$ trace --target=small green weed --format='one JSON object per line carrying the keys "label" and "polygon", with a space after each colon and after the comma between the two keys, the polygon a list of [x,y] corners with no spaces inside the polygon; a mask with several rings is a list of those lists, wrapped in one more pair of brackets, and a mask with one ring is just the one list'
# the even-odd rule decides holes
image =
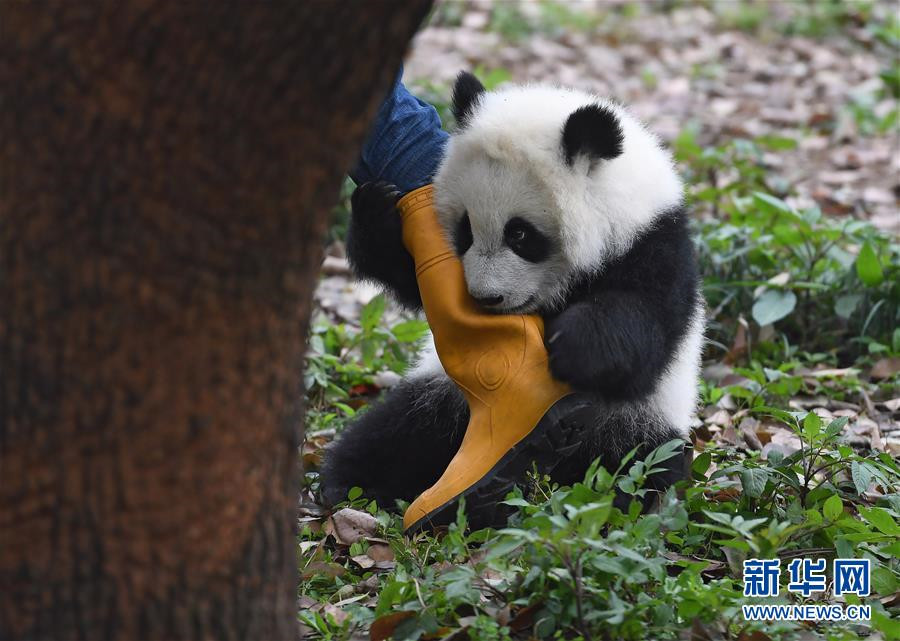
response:
{"label": "small green weed", "polygon": [[355,415],[355,410],[346,403],[350,397],[348,390],[372,385],[374,374],[384,371],[401,373],[406,369],[417,350],[417,343],[428,331],[427,322],[414,318],[399,321],[388,328],[381,326],[385,308],[385,296],[381,294],[375,297],[362,308],[359,327],[331,323],[324,319],[314,323],[311,329],[304,382],[307,393],[308,430],[312,432],[328,426],[342,415],[346,418]]}
{"label": "small green weed", "polygon": [[[676,454],[678,442],[666,443],[623,475],[613,475],[595,463],[581,483],[551,491],[535,501],[513,492],[505,502],[517,510],[506,530],[467,532],[462,510],[444,535],[402,538],[398,517],[373,509],[380,523],[378,535],[391,543],[396,565],[390,573],[357,571],[349,558],[364,551],[364,544],[348,549],[333,545],[308,530],[301,538],[317,546],[321,567],[340,567],[340,572],[308,574],[300,593],[307,595],[343,595],[347,617],[339,624],[320,613],[303,613],[303,620],[324,637],[344,638],[369,626],[388,626],[394,639],[412,639],[465,632],[475,638],[679,639],[683,629],[699,627],[720,638],[749,638],[754,629],[781,639],[801,638],[803,624],[755,624],[742,621],[739,607],[748,601],[742,594],[740,571],[744,558],[849,557],[872,559],[874,593],[890,597],[900,586],[900,524],[900,467],[889,455],[863,459],[839,441],[844,418],[825,425],[814,413],[798,415],[762,408],[793,426],[804,446],[791,456],[752,457],[738,464],[732,453],[715,450],[702,451],[693,464],[694,485],[682,486],[683,500],[672,489],[662,497],[658,513],[641,514],[639,502],[645,482],[663,461]],[[894,626],[889,614],[877,599],[870,599],[874,614],[871,628],[889,635]],[[853,624],[830,624],[829,637],[858,638]],[[873,482],[887,492],[875,505],[864,496]],[[625,511],[612,505],[617,492],[635,497]],[[344,595],[358,595],[361,588],[364,596],[351,603]],[[378,597],[365,597],[372,585]],[[790,602],[793,596],[771,601]]]}
{"label": "small green weed", "polygon": [[674,142],[676,156],[687,168],[687,183],[692,185],[690,197],[704,217],[699,222],[697,245],[705,281],[705,295],[712,312],[709,336],[727,351],[742,315],[750,316],[760,327],[775,324],[788,357],[793,350],[790,345],[800,345],[807,351],[832,351],[840,360],[850,362],[862,354],[894,351],[894,330],[900,321],[900,245],[865,221],[824,216],[816,206],[799,211],[771,191],[788,192],[789,186],[771,185],[762,162],[763,151],[792,148],[792,139],[769,137],[753,141],[735,140],[719,147],[700,148],[688,129]]}
{"label": "small green weed", "polygon": [[542,0],[527,6],[523,3],[511,2],[499,2],[492,5],[488,30],[500,34],[506,41],[517,42],[538,32],[554,39],[570,31],[591,32],[603,23],[605,13],[598,10],[583,10],[568,2],[553,0]]}
{"label": "small green weed", "polygon": [[[505,530],[468,531],[462,510],[447,531],[405,538],[400,515],[363,499],[358,488],[351,490],[347,509],[371,520],[371,532],[350,541],[339,540],[330,517],[315,508],[302,519],[299,541],[301,623],[312,638],[433,639],[725,639],[741,641],[884,638],[900,640],[900,465],[889,453],[850,447],[846,418],[798,410],[798,398],[855,406],[896,397],[900,376],[896,372],[874,381],[867,373],[871,365],[900,355],[900,243],[863,220],[825,216],[817,207],[796,207],[790,182],[766,167],[765,156],[794,149],[798,141],[778,135],[703,147],[688,128],[672,144],[687,182],[709,311],[707,359],[727,363],[728,380],[701,382],[702,405],[729,406],[735,434],[761,426],[781,439],[743,448],[699,432],[691,479],[659,497],[659,511],[643,515],[638,507],[648,478],[675,449],[669,443],[622,475],[593,465],[582,482],[563,488],[537,476],[506,499],[515,512]],[[418,319],[387,322],[383,297],[366,304],[358,326],[318,321],[312,327],[306,377],[308,395],[307,436],[324,441],[364,407],[379,372],[403,372],[428,326]],[[784,564],[796,557],[871,559],[873,567],[870,623],[750,623],[743,620],[742,563],[747,558],[781,558]],[[777,28],[812,38],[842,28],[867,29],[879,46],[898,48],[900,22],[872,2],[791,4],[792,19]],[[594,19],[561,2],[543,2],[527,14],[516,2],[494,4],[488,26],[509,40],[566,29],[597,29]],[[897,110],[885,115],[878,105],[899,94],[896,65],[882,72],[883,88],[846,106],[864,135],[885,135],[897,128]],[[757,30],[772,24],[771,4],[719,3],[743,28]],[[446,126],[452,126],[447,86],[418,86],[415,93],[436,106]],[[346,184],[332,230],[333,239],[344,238],[351,183]],[[509,79],[507,71],[475,69],[489,89]],[[441,4],[433,19],[453,24],[461,18],[452,2]],[[306,470],[306,497],[316,498],[315,468]],[[766,605],[801,602],[784,590]],[[635,498],[624,510],[612,504],[620,494]],[[802,603],[829,603],[827,592]],[[651,88],[657,79],[645,71],[643,82]],[[714,65],[696,73],[716,74]]]}

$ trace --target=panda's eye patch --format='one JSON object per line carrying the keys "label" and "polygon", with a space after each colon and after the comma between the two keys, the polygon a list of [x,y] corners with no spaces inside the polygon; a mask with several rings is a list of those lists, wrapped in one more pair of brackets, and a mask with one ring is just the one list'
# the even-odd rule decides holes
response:
{"label": "panda's eye patch", "polygon": [[509,236],[509,242],[516,243],[520,243],[524,241],[527,237],[527,233],[525,229],[517,228],[510,231]]}
{"label": "panda's eye patch", "polygon": [[473,244],[473,238],[471,226],[467,211],[457,224],[454,239],[455,248],[458,255],[463,256]]}
{"label": "panda's eye patch", "polygon": [[530,262],[539,262],[545,259],[550,252],[550,240],[528,221],[518,217],[514,217],[508,221],[504,229],[504,241],[517,255]]}

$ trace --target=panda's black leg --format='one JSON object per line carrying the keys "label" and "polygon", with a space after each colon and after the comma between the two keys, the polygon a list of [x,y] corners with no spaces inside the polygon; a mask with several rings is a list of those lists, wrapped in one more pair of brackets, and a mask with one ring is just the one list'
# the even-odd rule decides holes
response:
{"label": "panda's black leg", "polygon": [[[591,441],[560,461],[551,473],[552,480],[565,486],[582,481],[590,464],[598,458],[605,469],[612,474],[618,470],[625,456],[637,447],[637,453],[619,473],[626,474],[635,461],[642,461],[656,448],[672,440],[679,440],[683,438],[678,431],[663,419],[641,409],[620,405],[616,406],[598,402],[592,420],[593,426],[585,432],[591,434]],[[663,493],[673,484],[688,477],[691,453],[690,442],[686,441],[682,452],[654,466],[661,470],[647,477],[644,488],[649,490],[642,501],[645,510],[653,506],[659,494]],[[627,509],[632,496],[617,490],[614,505],[623,510]]]}
{"label": "panda's black leg", "polygon": [[359,186],[351,197],[352,212],[347,235],[347,252],[348,258],[357,276],[376,281],[387,287],[399,302],[406,307],[416,310],[421,308],[422,304],[415,273],[415,263],[403,244],[401,218],[395,206],[400,195],[394,186],[384,182],[370,183]]}
{"label": "panda's black leg", "polygon": [[322,475],[323,499],[330,505],[346,500],[349,489],[355,486],[362,488],[365,496],[375,499],[381,507],[394,508],[396,498],[409,501],[436,482],[460,446],[469,416],[468,408],[461,393],[452,381],[444,377],[440,379],[403,381],[351,423],[326,452]]}

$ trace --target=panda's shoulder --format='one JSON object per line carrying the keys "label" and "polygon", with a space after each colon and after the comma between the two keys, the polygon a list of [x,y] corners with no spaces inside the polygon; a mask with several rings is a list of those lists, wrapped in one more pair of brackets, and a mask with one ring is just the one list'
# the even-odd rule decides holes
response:
{"label": "panda's shoulder", "polygon": [[689,218],[687,210],[682,204],[660,211],[650,223],[634,235],[630,247],[620,255],[608,257],[593,270],[585,270],[578,279],[573,291],[574,298],[588,297],[591,293],[601,289],[620,289],[666,287],[670,283],[684,279],[695,280],[697,271],[696,259],[690,235]]}

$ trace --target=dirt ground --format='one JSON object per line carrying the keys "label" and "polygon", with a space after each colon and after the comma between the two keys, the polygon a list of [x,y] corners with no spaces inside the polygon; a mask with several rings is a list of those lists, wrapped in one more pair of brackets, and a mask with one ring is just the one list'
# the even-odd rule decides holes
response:
{"label": "dirt ground", "polygon": [[[773,192],[794,193],[788,200],[799,207],[818,204],[825,213],[867,219],[886,231],[900,235],[900,142],[897,123],[883,132],[874,123],[898,108],[898,101],[886,92],[879,74],[896,62],[897,53],[878,40],[872,21],[859,16],[838,23],[824,19],[819,25],[798,9],[802,3],[779,1],[749,3],[727,0],[706,7],[693,3],[663,12],[661,3],[625,3],[606,0],[567,0],[556,3],[444,1],[437,5],[427,25],[417,35],[405,63],[404,80],[414,90],[426,88],[449,101],[449,87],[460,70],[477,70],[482,74],[500,73],[515,83],[544,82],[577,87],[614,98],[629,106],[654,131],[669,143],[685,128],[694,128],[699,144],[713,146],[744,137],[779,136],[796,140],[796,148],[765,153],[764,160]],[[316,296],[317,308],[334,321],[356,323],[361,306],[379,292],[376,287],[352,281],[340,245],[330,248]],[[870,13],[882,21],[894,4],[878,1]],[[563,13],[547,15],[546,7],[554,7]],[[791,29],[808,35],[785,35]],[[396,310],[389,306],[388,317],[396,317]]]}
{"label": "dirt ground", "polygon": [[[765,162],[786,186],[794,186],[797,206],[817,202],[826,214],[848,214],[867,219],[884,229],[900,233],[900,148],[896,124],[886,133],[871,131],[870,122],[883,117],[898,106],[896,99],[879,95],[879,73],[890,66],[892,54],[873,34],[872,22],[809,25],[793,2],[756,2],[767,11],[752,31],[737,12],[748,3],[720,2],[708,8],[695,4],[662,12],[660,3],[623,4],[592,0],[557,3],[565,14],[549,15],[535,2],[474,3],[443,2],[427,27],[418,34],[405,66],[405,79],[413,85],[429,82],[445,86],[462,69],[506,70],[515,83],[539,82],[573,86],[619,100],[630,108],[665,140],[670,141],[685,127],[695,127],[702,144],[720,144],[730,139],[772,135],[797,139],[797,149],[768,155]],[[897,8],[889,2],[875,4],[874,15]],[[789,29],[826,32],[819,35],[784,35]],[[504,22],[497,6],[513,13]]]}
{"label": "dirt ground", "polygon": [[[511,82],[545,82],[573,86],[612,97],[627,105],[668,143],[686,128],[694,128],[699,145],[714,146],[738,139],[772,136],[794,139],[796,147],[767,152],[763,158],[770,189],[801,207],[817,204],[828,215],[867,219],[890,233],[900,235],[900,145],[897,123],[880,132],[876,124],[899,106],[878,75],[892,66],[892,51],[876,38],[872,22],[860,18],[817,24],[804,23],[793,2],[719,2],[706,7],[693,4],[663,12],[658,5],[579,0],[570,2],[446,2],[439,3],[427,26],[417,36],[405,63],[404,81],[413,89],[449,100],[449,87],[460,69],[477,70],[482,77],[497,74]],[[353,280],[339,242],[331,247],[316,294],[316,319],[357,325],[361,308],[379,292],[378,287]],[[736,7],[761,6],[767,11],[748,29],[748,18],[732,15]],[[384,321],[394,323],[403,313],[388,300]],[[876,3],[872,9],[882,20],[891,3]],[[540,6],[563,7],[564,15],[541,13]],[[389,372],[380,385],[390,386],[398,376]],[[900,425],[890,421],[882,429],[895,432]],[[900,448],[900,441],[891,437],[890,448]]]}

